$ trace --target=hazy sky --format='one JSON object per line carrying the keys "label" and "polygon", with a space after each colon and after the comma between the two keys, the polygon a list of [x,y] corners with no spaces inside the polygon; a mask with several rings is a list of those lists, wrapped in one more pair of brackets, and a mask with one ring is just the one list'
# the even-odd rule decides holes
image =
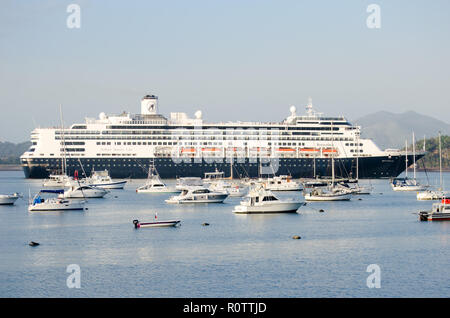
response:
{"label": "hazy sky", "polygon": [[[97,117],[100,112],[119,113],[126,110],[136,114],[140,109],[140,98],[146,93],[154,93],[160,97],[160,112],[168,116],[171,111],[185,111],[191,116],[200,108],[206,121],[234,120],[278,121],[289,115],[289,105],[296,105],[300,114],[310,95],[318,110],[331,115],[343,115],[352,119],[380,110],[399,112],[412,110],[450,122],[450,0],[418,1],[360,1],[356,0],[304,1],[218,0],[198,1],[109,1],[91,0],[74,1],[1,0],[0,8],[0,139],[17,142],[28,140],[30,131],[36,126],[43,127],[57,125],[59,120],[59,104],[63,104],[65,124],[83,121],[84,117]],[[381,7],[381,29],[369,29],[366,24],[367,6],[373,2]],[[67,6],[73,2],[81,6],[81,29],[67,29]]]}

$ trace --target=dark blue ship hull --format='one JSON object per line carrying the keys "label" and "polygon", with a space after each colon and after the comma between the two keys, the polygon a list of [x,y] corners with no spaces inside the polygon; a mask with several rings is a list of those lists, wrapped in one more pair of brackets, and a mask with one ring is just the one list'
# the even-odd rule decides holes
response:
{"label": "dark blue ship hull", "polygon": [[[183,162],[175,161],[171,158],[67,158],[67,173],[73,176],[76,170],[81,176],[83,169],[89,175],[92,170],[108,170],[112,178],[146,178],[148,174],[148,169],[153,163],[162,178],[195,177],[203,177],[205,172],[223,171],[228,178],[231,173],[231,165],[229,161],[215,158],[187,159]],[[313,158],[274,158],[271,167],[267,159],[255,159],[243,158],[235,159],[233,163],[233,174],[234,178],[253,177],[269,175],[290,175],[294,178],[310,178],[314,176],[314,167],[315,165],[316,176],[331,177],[331,158],[322,158],[314,160]],[[405,155],[394,156],[363,157],[359,158],[359,178],[395,178],[405,170]],[[51,174],[61,172],[61,160],[54,158],[35,158],[30,160],[23,160],[22,165],[26,178],[46,178]],[[337,158],[335,162],[335,176],[344,178],[356,177],[356,158]],[[408,154],[408,162],[413,162],[413,156]],[[421,158],[424,154],[417,154],[416,161]]]}

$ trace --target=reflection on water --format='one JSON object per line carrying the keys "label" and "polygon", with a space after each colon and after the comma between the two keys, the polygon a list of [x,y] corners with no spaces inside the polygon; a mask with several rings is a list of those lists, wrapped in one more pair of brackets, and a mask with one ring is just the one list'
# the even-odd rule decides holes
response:
{"label": "reflection on water", "polygon": [[[373,195],[356,197],[350,202],[310,203],[300,208],[298,214],[238,215],[231,212],[241,198],[229,198],[222,204],[180,205],[167,204],[163,201],[171,194],[136,194],[135,190],[145,180],[134,180],[122,191],[113,191],[104,199],[92,199],[87,203],[88,211],[27,213],[28,193],[35,194],[41,186],[41,180],[25,180],[21,172],[0,172],[0,193],[22,192],[25,196],[10,207],[0,206],[0,297],[450,297],[449,280],[444,274],[450,258],[449,245],[450,222],[419,222],[416,213],[431,206],[431,202],[417,202],[414,193],[400,193],[391,191],[388,180],[371,180],[374,190]],[[135,229],[131,221],[138,219],[144,222],[153,220],[156,211],[159,219],[182,219],[181,226],[177,228]],[[82,289],[68,289],[66,285],[66,266],[77,263],[81,267]],[[366,285],[366,269],[369,264],[378,264],[382,272],[381,289],[369,289]],[[279,193],[283,197],[301,196],[299,193]],[[27,246],[30,241],[40,242],[40,247]],[[301,240],[292,240],[293,235],[301,235]],[[436,179],[436,174],[429,174],[430,180]],[[445,174],[447,185],[450,176]]]}

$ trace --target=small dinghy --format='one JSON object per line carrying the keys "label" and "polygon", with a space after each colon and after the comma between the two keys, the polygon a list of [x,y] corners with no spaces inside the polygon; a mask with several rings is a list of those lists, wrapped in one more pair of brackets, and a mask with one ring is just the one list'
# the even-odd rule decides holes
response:
{"label": "small dinghy", "polygon": [[180,224],[181,221],[179,220],[173,220],[161,221],[157,221],[157,217],[155,214],[155,221],[153,222],[141,222],[138,220],[133,220],[133,223],[135,227],[135,229],[141,228],[158,227],[174,227]]}

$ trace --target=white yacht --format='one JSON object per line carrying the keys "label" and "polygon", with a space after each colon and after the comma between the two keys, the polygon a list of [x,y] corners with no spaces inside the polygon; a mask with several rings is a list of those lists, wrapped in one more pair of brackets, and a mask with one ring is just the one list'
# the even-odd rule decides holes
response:
{"label": "white yacht", "polygon": [[174,196],[165,201],[168,203],[221,203],[228,197],[228,193],[220,192],[214,192],[203,186],[191,186],[189,187],[182,188],[182,192],[178,195]]}
{"label": "white yacht", "polygon": [[303,187],[301,183],[296,182],[292,180],[291,176],[285,175],[281,175],[279,176],[275,176],[266,180],[265,182],[267,191],[268,190],[275,191],[302,191]]}
{"label": "white yacht", "polygon": [[21,194],[17,193],[12,194],[0,195],[0,205],[13,205],[16,201],[18,198],[22,197]]}
{"label": "white yacht", "polygon": [[62,194],[64,190],[41,190],[29,203],[28,211],[32,212],[45,211],[59,211],[80,210],[84,210],[85,201],[79,200],[71,200],[60,198],[42,198],[40,194],[47,193],[58,194]]}
{"label": "white yacht", "polygon": [[124,189],[125,185],[128,182],[125,180],[113,181],[110,176],[108,170],[103,170],[105,171],[94,171],[92,172],[90,177],[86,179],[86,183],[92,186],[105,189]]}
{"label": "white yacht", "polygon": [[249,191],[249,193],[244,200],[241,201],[240,205],[235,206],[233,212],[239,214],[264,213],[277,213],[296,212],[303,202],[291,200],[292,201],[285,200],[281,200],[274,195],[271,191],[266,189],[262,186],[256,186]]}
{"label": "white yacht", "polygon": [[149,167],[149,173],[147,182],[142,186],[136,189],[137,194],[138,193],[178,193],[182,191],[178,189],[177,189],[173,186],[168,186],[164,183],[162,181],[155,167],[153,165],[150,169]]}
{"label": "white yacht", "polygon": [[91,186],[87,185],[74,185],[69,188],[64,190],[64,193],[61,194],[57,197],[62,198],[84,199],[91,198],[102,198],[107,194],[110,192],[105,189]]}

